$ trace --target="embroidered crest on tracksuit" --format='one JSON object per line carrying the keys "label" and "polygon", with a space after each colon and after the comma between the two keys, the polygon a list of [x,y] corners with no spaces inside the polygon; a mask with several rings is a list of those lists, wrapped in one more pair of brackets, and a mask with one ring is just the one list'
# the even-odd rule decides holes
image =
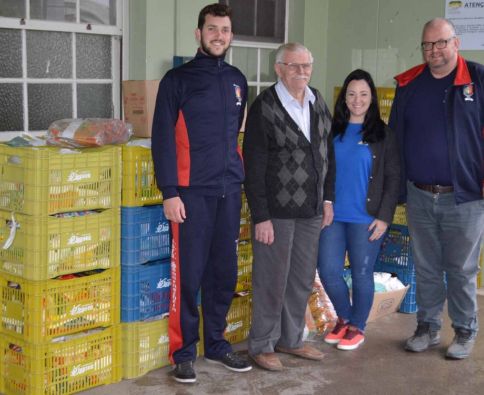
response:
{"label": "embroidered crest on tracksuit", "polygon": [[236,98],[236,104],[237,106],[241,106],[242,101],[242,97],[241,90],[240,86],[236,84],[233,84],[234,89]]}

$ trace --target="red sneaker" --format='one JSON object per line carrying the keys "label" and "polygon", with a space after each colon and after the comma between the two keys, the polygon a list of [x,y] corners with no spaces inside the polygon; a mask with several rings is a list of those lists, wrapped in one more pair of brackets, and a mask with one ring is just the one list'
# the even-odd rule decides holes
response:
{"label": "red sneaker", "polygon": [[365,338],[363,333],[359,329],[348,328],[345,335],[340,341],[337,346],[338,349],[343,350],[353,350],[357,348],[364,342]]}
{"label": "red sneaker", "polygon": [[336,325],[333,329],[329,334],[325,336],[324,341],[329,344],[338,344],[340,341],[345,335],[348,329],[348,324],[343,321],[339,319]]}

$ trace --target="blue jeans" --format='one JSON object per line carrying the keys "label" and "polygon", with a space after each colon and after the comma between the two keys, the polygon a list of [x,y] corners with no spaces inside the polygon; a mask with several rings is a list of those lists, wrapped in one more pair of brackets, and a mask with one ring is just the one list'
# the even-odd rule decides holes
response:
{"label": "blue jeans", "polygon": [[[446,298],[448,302],[448,312],[454,328],[460,328],[478,332],[476,291],[480,242],[484,229],[484,199],[456,205],[454,193],[434,194],[418,189],[410,181],[407,185],[407,209],[408,223],[416,272],[416,301],[418,306],[417,321],[429,323],[432,328],[437,329],[441,328],[441,316]],[[443,279],[444,271],[447,279],[447,286]]]}
{"label": "blue jeans", "polygon": [[[374,293],[374,279],[373,275],[374,265],[380,249],[383,237],[375,241],[368,241],[371,234],[368,230],[369,224],[348,223],[335,221],[332,225],[323,229],[320,234],[318,264],[318,272],[325,290],[332,302],[339,318],[344,320],[364,332],[367,319],[372,306]],[[352,297],[350,300],[349,289],[343,277],[344,265],[346,251],[348,251],[352,278]]]}

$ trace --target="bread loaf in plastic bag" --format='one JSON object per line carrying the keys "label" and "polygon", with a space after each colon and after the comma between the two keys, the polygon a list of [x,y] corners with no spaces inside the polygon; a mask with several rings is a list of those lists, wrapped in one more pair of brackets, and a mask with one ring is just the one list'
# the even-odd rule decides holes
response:
{"label": "bread loaf in plastic bag", "polygon": [[118,119],[100,118],[88,118],[84,119],[65,119],[54,121],[49,127],[47,137],[47,143],[50,145],[72,148],[83,147],[95,147],[113,144],[122,144],[127,142],[133,133],[133,128],[130,124]]}

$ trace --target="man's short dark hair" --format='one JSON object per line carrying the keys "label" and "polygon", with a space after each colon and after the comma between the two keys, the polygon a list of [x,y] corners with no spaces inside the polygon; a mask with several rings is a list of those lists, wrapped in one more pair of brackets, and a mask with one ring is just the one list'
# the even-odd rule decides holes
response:
{"label": "man's short dark hair", "polygon": [[232,24],[232,11],[229,6],[224,4],[215,3],[206,6],[200,11],[198,21],[198,29],[202,30],[203,26],[205,23],[206,15],[210,15],[220,17],[229,17]]}

